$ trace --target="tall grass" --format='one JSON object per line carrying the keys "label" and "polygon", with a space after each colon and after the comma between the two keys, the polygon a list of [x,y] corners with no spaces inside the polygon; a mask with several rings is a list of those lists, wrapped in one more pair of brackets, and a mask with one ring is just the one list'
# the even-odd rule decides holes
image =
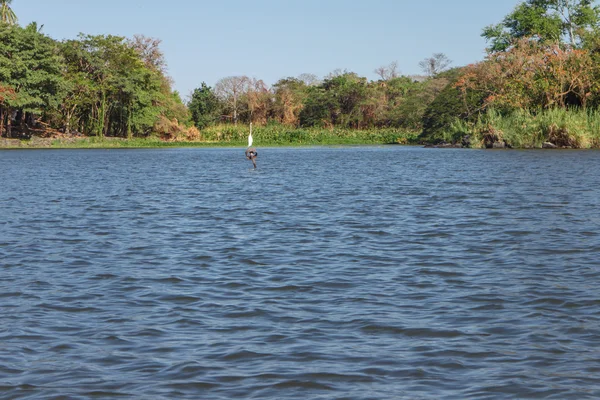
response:
{"label": "tall grass", "polygon": [[[269,124],[265,126],[253,126],[253,133],[254,143],[259,146],[296,145],[321,145],[344,144],[388,144],[395,143],[406,144],[415,143],[419,133],[390,128],[361,130],[340,128],[325,129],[321,128],[308,128],[298,129],[279,124]],[[201,130],[201,138],[206,141],[244,145],[247,141],[249,130],[248,125],[216,125]]]}
{"label": "tall grass", "polygon": [[[332,145],[361,144],[416,144],[418,133],[395,129],[381,129],[359,130],[337,128],[327,129],[297,129],[278,124],[270,124],[266,126],[253,127],[254,145],[259,146]],[[209,127],[200,131],[197,140],[191,141],[187,138],[183,137],[165,141],[158,137],[122,139],[123,138],[97,137],[56,139],[49,143],[43,142],[31,143],[25,147],[82,148],[144,148],[167,147],[211,147],[246,146],[250,126],[241,124],[237,125],[224,124]]]}
{"label": "tall grass", "polygon": [[504,114],[494,110],[489,110],[475,122],[469,123],[459,120],[450,125],[444,135],[444,139],[449,142],[457,142],[466,135],[470,135],[471,147],[482,147],[494,141],[502,141],[512,148],[541,148],[544,143],[551,143],[556,146],[570,148],[600,148],[600,112],[577,109],[556,108],[534,112],[523,110],[519,110]]}

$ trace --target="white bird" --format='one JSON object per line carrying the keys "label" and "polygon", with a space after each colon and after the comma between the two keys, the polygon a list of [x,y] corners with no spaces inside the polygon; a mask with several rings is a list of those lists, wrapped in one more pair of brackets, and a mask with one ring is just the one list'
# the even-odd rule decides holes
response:
{"label": "white bird", "polygon": [[250,124],[250,131],[248,139],[248,147],[251,147],[253,142],[252,131],[252,124]]}

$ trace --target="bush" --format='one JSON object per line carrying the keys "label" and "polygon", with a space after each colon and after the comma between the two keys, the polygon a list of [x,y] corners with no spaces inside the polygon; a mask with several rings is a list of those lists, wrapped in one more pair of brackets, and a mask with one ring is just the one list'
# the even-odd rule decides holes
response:
{"label": "bush", "polygon": [[176,119],[170,120],[163,116],[160,116],[155,124],[153,128],[154,133],[163,140],[168,141],[197,141],[202,139],[202,137],[199,130],[194,126],[188,127],[179,123]]}
{"label": "bush", "polygon": [[448,141],[456,142],[469,135],[471,142],[471,147],[482,147],[495,142],[504,141],[508,146],[516,148],[541,148],[546,141],[558,147],[575,148],[600,148],[600,113],[593,111],[589,112],[581,109],[568,109],[557,108],[537,112],[531,112],[524,110],[519,110],[508,113],[501,113],[494,110],[489,110],[474,122],[467,122],[457,119],[446,128],[441,137]]}
{"label": "bush", "polygon": [[[461,70],[454,70],[451,80],[439,94],[427,107],[424,113],[422,122],[423,130],[418,139],[422,142],[432,143],[447,142],[456,143],[460,138],[446,135],[456,127],[452,128],[451,125],[456,123],[457,119],[473,122],[477,117],[477,113],[470,110],[478,110],[483,100],[480,95],[474,92],[468,94],[468,98],[464,99],[459,91],[456,87],[457,77]],[[452,137],[451,141],[447,140]]]}

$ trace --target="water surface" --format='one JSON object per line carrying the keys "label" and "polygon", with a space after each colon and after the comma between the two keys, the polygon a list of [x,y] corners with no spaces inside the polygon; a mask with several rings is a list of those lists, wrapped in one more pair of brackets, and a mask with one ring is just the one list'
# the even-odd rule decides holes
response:
{"label": "water surface", "polygon": [[243,149],[59,150],[0,151],[0,399],[76,399],[99,398],[205,399],[255,398],[260,399],[596,399],[600,397],[600,271],[599,260],[600,151],[488,151],[402,147],[346,147],[330,148],[259,149],[258,170],[243,158]]}

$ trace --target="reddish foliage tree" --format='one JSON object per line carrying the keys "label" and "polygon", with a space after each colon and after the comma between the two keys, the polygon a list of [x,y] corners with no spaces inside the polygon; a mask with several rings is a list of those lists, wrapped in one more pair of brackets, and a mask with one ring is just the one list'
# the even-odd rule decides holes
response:
{"label": "reddish foliage tree", "polygon": [[466,99],[467,91],[475,91],[481,93],[485,101],[481,108],[492,107],[504,109],[523,108],[527,109],[561,107],[572,105],[585,106],[593,91],[597,89],[598,82],[595,78],[598,74],[599,68],[593,61],[591,54],[586,50],[582,50],[562,47],[556,44],[549,45],[525,38],[518,40],[508,51],[489,54],[485,61],[467,66],[455,85]]}

